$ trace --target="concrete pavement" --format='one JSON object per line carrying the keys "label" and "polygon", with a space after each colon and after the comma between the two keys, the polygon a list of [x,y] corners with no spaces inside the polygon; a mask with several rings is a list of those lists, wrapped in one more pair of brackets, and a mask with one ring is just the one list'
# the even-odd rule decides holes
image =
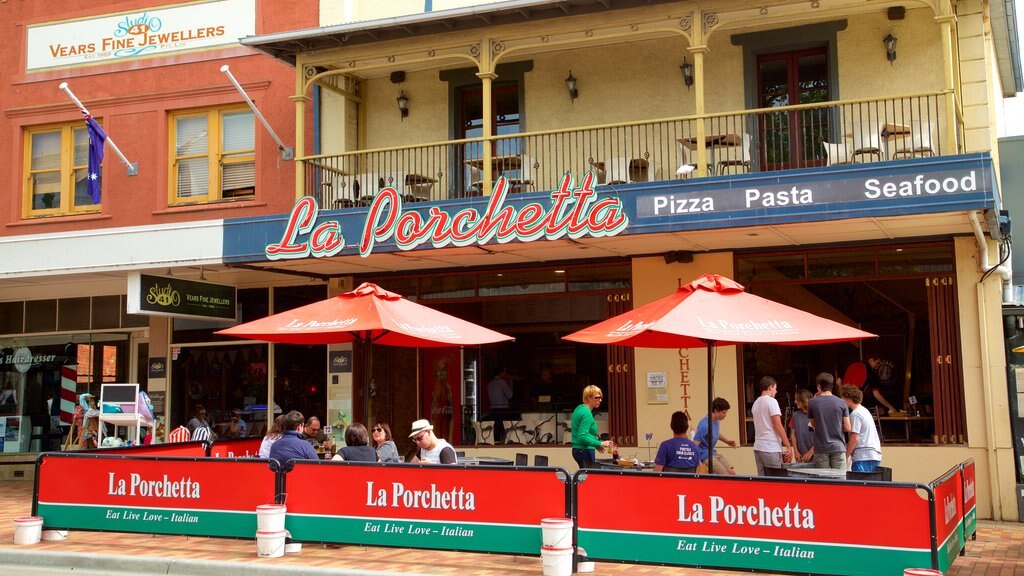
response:
{"label": "concrete pavement", "polygon": [[[0,481],[0,573],[36,576],[74,572],[83,576],[119,576],[160,574],[206,576],[221,576],[244,572],[249,576],[288,576],[292,574],[375,576],[428,574],[439,575],[525,576],[542,574],[539,558],[501,555],[345,545],[304,545],[301,553],[273,559],[257,557],[255,541],[199,537],[75,531],[66,540],[23,546],[13,544],[13,519],[30,515],[32,483],[27,481]],[[955,576],[1003,576],[1024,575],[1024,524],[979,521],[978,539],[967,543],[967,555],[958,559],[947,574]],[[595,575],[734,576],[750,572],[606,563],[598,562]],[[880,517],[879,522],[899,521]]]}

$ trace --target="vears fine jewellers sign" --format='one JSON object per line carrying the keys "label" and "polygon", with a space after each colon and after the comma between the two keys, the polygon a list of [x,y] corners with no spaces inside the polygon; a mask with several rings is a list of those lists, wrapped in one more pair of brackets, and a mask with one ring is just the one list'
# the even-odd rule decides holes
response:
{"label": "vears fine jewellers sign", "polygon": [[239,38],[255,34],[255,0],[217,0],[103,15],[95,18],[71,20],[27,26],[27,54],[26,71],[31,72],[53,68],[112,62],[146,56],[164,55],[185,51],[207,49],[236,44]]}
{"label": "vears fine jewellers sign", "polygon": [[128,294],[127,303],[128,313],[226,320],[236,320],[236,308],[237,302],[236,289],[232,286],[167,277],[161,277],[142,274],[131,274],[128,278]]}

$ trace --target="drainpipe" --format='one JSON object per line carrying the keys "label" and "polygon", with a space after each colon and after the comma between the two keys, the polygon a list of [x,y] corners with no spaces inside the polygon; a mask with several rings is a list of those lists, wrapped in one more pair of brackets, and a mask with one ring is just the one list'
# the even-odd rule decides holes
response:
{"label": "drainpipe", "polygon": [[[981,336],[981,368],[983,399],[986,409],[986,439],[987,455],[990,466],[989,474],[993,519],[1001,522],[1001,497],[999,487],[999,469],[996,446],[996,434],[994,424],[996,417],[992,400],[992,380],[990,376],[991,360],[987,343],[988,324],[985,312],[986,297],[983,283],[979,282],[976,286],[978,307],[979,329]],[[976,239],[979,252],[979,271],[983,274],[989,271],[988,252],[987,242],[982,232],[977,213],[973,211],[968,214]],[[999,265],[993,271],[1002,278],[1003,292],[1003,301],[1008,302],[1011,273],[1005,265]]]}

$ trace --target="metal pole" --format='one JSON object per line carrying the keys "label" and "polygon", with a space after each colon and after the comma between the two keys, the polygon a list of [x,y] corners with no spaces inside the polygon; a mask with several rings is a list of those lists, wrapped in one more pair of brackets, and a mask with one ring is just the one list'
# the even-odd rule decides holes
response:
{"label": "metal pole", "polygon": [[[108,135],[106,142],[118,156],[127,168],[127,176],[136,176],[138,173],[138,164],[129,162],[128,160]],[[89,116],[89,112],[78,98],[72,92],[65,81],[59,85],[59,88],[67,93],[67,94],[79,108],[84,115]]]}
{"label": "metal pole", "polygon": [[278,145],[284,160],[294,160],[294,148],[287,148],[279,137],[236,79],[230,71],[228,65],[222,65],[220,71],[226,75],[240,94],[274,139]]}

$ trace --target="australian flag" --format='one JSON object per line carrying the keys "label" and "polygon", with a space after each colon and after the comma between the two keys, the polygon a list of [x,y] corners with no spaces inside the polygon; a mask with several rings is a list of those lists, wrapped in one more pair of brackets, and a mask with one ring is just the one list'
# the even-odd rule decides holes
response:
{"label": "australian flag", "polygon": [[87,189],[88,193],[95,204],[100,203],[101,193],[101,165],[104,155],[104,147],[107,136],[91,115],[86,117],[86,121],[89,140],[89,148],[87,182]]}

